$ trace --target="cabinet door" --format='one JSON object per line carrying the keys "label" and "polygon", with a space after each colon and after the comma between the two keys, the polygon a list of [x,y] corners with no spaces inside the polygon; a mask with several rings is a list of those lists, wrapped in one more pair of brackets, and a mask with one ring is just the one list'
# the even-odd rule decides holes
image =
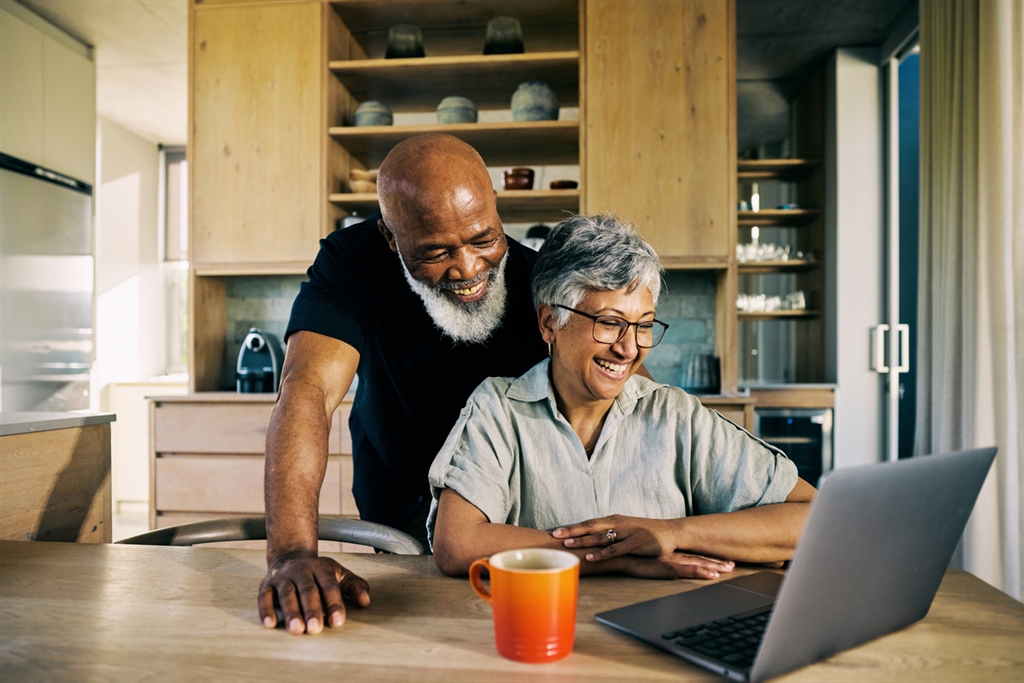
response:
{"label": "cabinet door", "polygon": [[735,150],[734,79],[734,0],[665,0],[657,2],[623,2],[616,0],[587,0],[585,18],[585,150],[582,171],[586,213],[610,211],[635,224],[666,262],[728,259],[732,241]]}
{"label": "cabinet door", "polygon": [[42,46],[43,36],[41,32],[8,12],[0,10],[0,151],[27,161],[38,164],[43,164],[43,67]]}
{"label": "cabinet door", "polygon": [[309,264],[316,254],[321,233],[321,6],[319,1],[281,4],[195,5],[192,14],[192,124],[191,169],[193,210],[192,259],[196,265]]}

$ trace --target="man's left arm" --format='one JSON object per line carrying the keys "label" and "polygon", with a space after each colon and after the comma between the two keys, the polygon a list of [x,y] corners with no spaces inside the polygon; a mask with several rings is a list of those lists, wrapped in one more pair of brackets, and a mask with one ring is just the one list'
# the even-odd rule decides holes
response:
{"label": "man's left arm", "polygon": [[566,548],[595,548],[585,558],[591,561],[599,561],[627,554],[658,556],[671,552],[680,551],[741,562],[769,564],[791,559],[804,524],[816,489],[800,478],[783,503],[763,505],[736,511],[662,520],[613,515],[576,524],[552,532],[555,538],[563,539]]}

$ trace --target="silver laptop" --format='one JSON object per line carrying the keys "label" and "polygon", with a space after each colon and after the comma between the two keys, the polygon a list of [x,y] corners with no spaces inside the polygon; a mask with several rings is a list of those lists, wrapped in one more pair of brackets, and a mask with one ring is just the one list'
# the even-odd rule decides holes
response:
{"label": "silver laptop", "polygon": [[793,560],[785,577],[773,572],[762,572],[595,615],[599,621],[737,681],[760,681],[772,678],[912,624],[926,616],[996,453],[995,447],[837,471],[827,476],[815,498]]}

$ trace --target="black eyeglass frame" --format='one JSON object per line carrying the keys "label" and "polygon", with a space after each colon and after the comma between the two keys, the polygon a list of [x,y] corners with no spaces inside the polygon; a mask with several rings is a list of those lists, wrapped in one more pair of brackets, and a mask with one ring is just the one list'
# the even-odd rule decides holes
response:
{"label": "black eyeglass frame", "polygon": [[[618,316],[608,315],[594,315],[566,306],[559,304],[552,304],[555,307],[563,309],[590,319],[593,321],[592,334],[593,339],[599,343],[613,345],[620,342],[628,332],[629,327],[634,327],[635,337],[635,342],[639,348],[654,348],[662,341],[666,332],[670,325],[659,320],[655,319],[648,321],[631,322]],[[626,325],[621,328],[621,332],[619,336],[615,341],[609,342],[603,341],[597,338],[596,327],[598,319],[606,318],[622,322]],[[656,342],[649,346],[640,343],[639,338],[639,325],[650,323],[655,323],[661,326],[661,334]]]}

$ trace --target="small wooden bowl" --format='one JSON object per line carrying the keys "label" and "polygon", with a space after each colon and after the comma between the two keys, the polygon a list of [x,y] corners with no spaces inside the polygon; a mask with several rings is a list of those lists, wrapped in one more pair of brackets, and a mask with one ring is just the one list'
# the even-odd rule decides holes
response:
{"label": "small wooden bowl", "polygon": [[574,180],[554,180],[550,182],[549,188],[553,190],[569,190],[578,188],[578,182]]}
{"label": "small wooden bowl", "polygon": [[377,187],[375,182],[367,180],[350,180],[349,185],[352,193],[363,193],[376,194],[377,190]]}
{"label": "small wooden bowl", "polygon": [[376,181],[379,172],[375,170],[372,171],[357,169],[352,169],[349,173],[350,180]]}
{"label": "small wooden bowl", "polygon": [[507,169],[503,172],[503,186],[505,190],[530,190],[533,188],[534,176],[534,172],[532,168],[519,167]]}

